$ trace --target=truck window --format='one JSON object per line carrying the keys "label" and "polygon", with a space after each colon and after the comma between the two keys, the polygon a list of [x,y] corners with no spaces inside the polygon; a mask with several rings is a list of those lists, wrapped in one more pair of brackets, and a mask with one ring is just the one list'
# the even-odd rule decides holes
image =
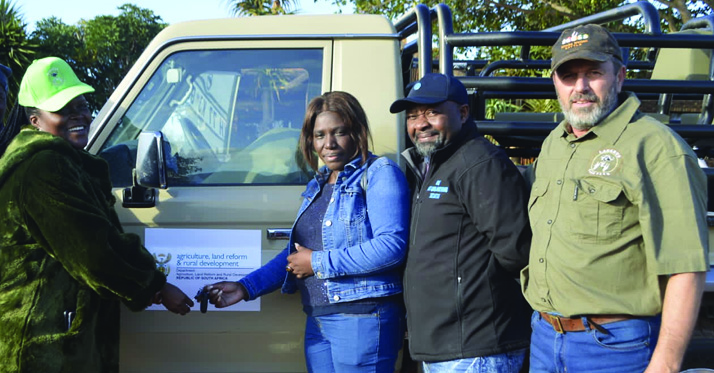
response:
{"label": "truck window", "polygon": [[156,71],[121,119],[100,153],[110,164],[110,171],[114,187],[130,186],[132,182],[131,172],[134,163],[136,140],[140,131],[162,131],[170,148],[168,186],[185,186],[239,184],[305,184],[310,176],[295,156],[299,154],[298,140],[307,104],[312,97],[321,94],[323,49],[252,49],[247,50],[200,50],[179,52],[169,56]]}

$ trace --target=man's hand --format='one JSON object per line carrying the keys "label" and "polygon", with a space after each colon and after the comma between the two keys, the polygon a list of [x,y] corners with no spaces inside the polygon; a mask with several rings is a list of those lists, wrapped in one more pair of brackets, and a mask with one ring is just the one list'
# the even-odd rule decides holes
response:
{"label": "man's hand", "polygon": [[658,341],[651,360],[645,373],[674,372],[679,372],[685,351],[691,337],[698,314],[706,275],[705,271],[694,273],[683,273],[671,275],[666,286],[662,315],[662,321]]}
{"label": "man's hand", "polygon": [[314,272],[311,265],[311,255],[313,251],[311,249],[304,247],[297,243],[295,243],[296,252],[292,254],[287,257],[288,263],[288,267],[292,268],[292,273],[298,278],[303,278],[314,275]]}

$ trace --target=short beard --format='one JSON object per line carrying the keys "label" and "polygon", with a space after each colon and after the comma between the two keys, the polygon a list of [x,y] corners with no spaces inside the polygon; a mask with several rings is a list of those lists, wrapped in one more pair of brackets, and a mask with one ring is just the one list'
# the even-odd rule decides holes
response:
{"label": "short beard", "polygon": [[431,157],[436,151],[444,146],[444,137],[440,134],[437,139],[433,142],[419,142],[413,139],[417,153],[419,153],[423,157]]}
{"label": "short beard", "polygon": [[567,100],[578,99],[583,99],[595,101],[596,103],[595,107],[586,112],[576,114],[575,110],[569,109],[564,105],[561,97],[559,97],[559,102],[564,115],[565,119],[570,126],[580,131],[586,131],[590,129],[612,112],[617,105],[618,99],[617,87],[614,83],[610,90],[606,96],[604,102],[600,102],[598,98],[595,94],[575,94]]}

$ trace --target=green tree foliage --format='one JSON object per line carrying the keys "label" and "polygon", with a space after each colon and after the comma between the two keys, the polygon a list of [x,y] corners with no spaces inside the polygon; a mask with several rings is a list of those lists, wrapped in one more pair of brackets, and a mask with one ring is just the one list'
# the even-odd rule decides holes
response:
{"label": "green tree foliage", "polygon": [[[443,2],[452,10],[454,32],[523,31],[536,31],[559,25],[600,12],[635,2],[634,0],[546,0],[542,1],[522,0],[422,0],[418,1],[396,0],[332,0],[333,4],[339,6],[354,5],[356,13],[382,14],[392,19],[396,19],[419,3],[432,7],[437,4]],[[712,13],[714,1],[649,0],[659,11],[662,31],[670,32],[679,30],[684,23],[691,19]],[[521,47],[514,46],[456,49],[456,58],[494,61],[520,59]],[[515,101],[489,100],[487,109],[490,114],[502,111],[557,111],[557,100],[537,100]],[[606,25],[612,32],[631,32],[644,29],[644,24],[640,17],[633,17],[625,22],[617,21]],[[542,71],[521,69],[498,71],[494,75],[527,76],[549,76],[549,71]],[[530,51],[530,59],[550,59],[551,53],[550,48],[546,46],[533,46]],[[632,48],[630,59],[642,60],[649,50]]]}
{"label": "green tree foliage", "polygon": [[[21,78],[21,74],[32,59],[35,45],[27,38],[26,25],[18,9],[13,2],[6,0],[0,0],[0,63],[9,67],[13,70],[13,75],[9,81],[9,89],[7,101],[10,107],[15,101]],[[0,118],[0,124],[4,121]],[[7,114],[10,111],[8,107]]]}
{"label": "green tree foliage", "polygon": [[691,1],[679,0],[668,1],[664,0],[659,0],[655,1],[651,1],[659,10],[662,25],[662,29],[671,32],[680,30],[682,25],[692,19],[706,15],[711,14],[714,7],[714,1],[710,0]]}
{"label": "green tree foliage", "polygon": [[77,25],[68,25],[54,17],[44,19],[38,22],[31,37],[38,45],[36,58],[55,56],[65,59],[73,68],[81,80],[93,86],[97,92],[86,96],[92,110],[99,110],[148,44],[166,25],[153,11],[130,4],[125,4],[117,8],[122,12],[117,16],[101,15],[89,20],[80,20]]}
{"label": "green tree foliage", "polygon": [[230,7],[233,15],[242,16],[278,15],[281,14],[292,14],[297,6],[297,0],[230,0]]}
{"label": "green tree foliage", "polygon": [[[443,2],[449,6],[454,16],[455,32],[512,30],[535,31],[565,23],[588,15],[634,2],[634,0],[546,0],[542,1],[520,0],[426,0],[418,2],[430,6]],[[689,19],[712,13],[714,1],[653,0],[651,1],[659,10],[663,30],[676,31]],[[417,2],[402,0],[332,0],[333,4],[340,6],[354,4],[357,13],[383,14],[393,19],[411,9]],[[613,24],[607,26],[615,31],[631,31],[631,25]]]}
{"label": "green tree foliage", "polygon": [[[520,0],[424,0],[419,2],[430,7],[442,2],[449,6],[453,15],[454,32],[477,32],[506,30],[523,31],[536,31],[566,23],[596,13],[634,2],[633,0],[546,0],[542,1]],[[659,9],[662,31],[676,31],[689,19],[712,13],[712,5],[714,1],[653,0],[652,3]],[[333,4],[340,6],[354,4],[357,13],[383,14],[394,20],[412,8],[418,2],[401,0],[332,0]],[[470,58],[495,60],[516,57],[517,50],[513,48],[489,48],[485,50],[471,50],[465,54]],[[632,22],[616,22],[606,25],[612,32],[631,32],[644,27],[641,21],[633,18]],[[547,58],[550,54],[548,48],[533,48],[533,58]]]}

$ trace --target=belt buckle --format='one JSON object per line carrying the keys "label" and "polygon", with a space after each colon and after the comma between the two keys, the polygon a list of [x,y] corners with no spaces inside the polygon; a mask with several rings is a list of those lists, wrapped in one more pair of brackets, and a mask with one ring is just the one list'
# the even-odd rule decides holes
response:
{"label": "belt buckle", "polygon": [[560,317],[556,316],[550,316],[552,317],[554,321],[552,324],[554,328],[555,331],[560,334],[565,334],[565,333]]}

